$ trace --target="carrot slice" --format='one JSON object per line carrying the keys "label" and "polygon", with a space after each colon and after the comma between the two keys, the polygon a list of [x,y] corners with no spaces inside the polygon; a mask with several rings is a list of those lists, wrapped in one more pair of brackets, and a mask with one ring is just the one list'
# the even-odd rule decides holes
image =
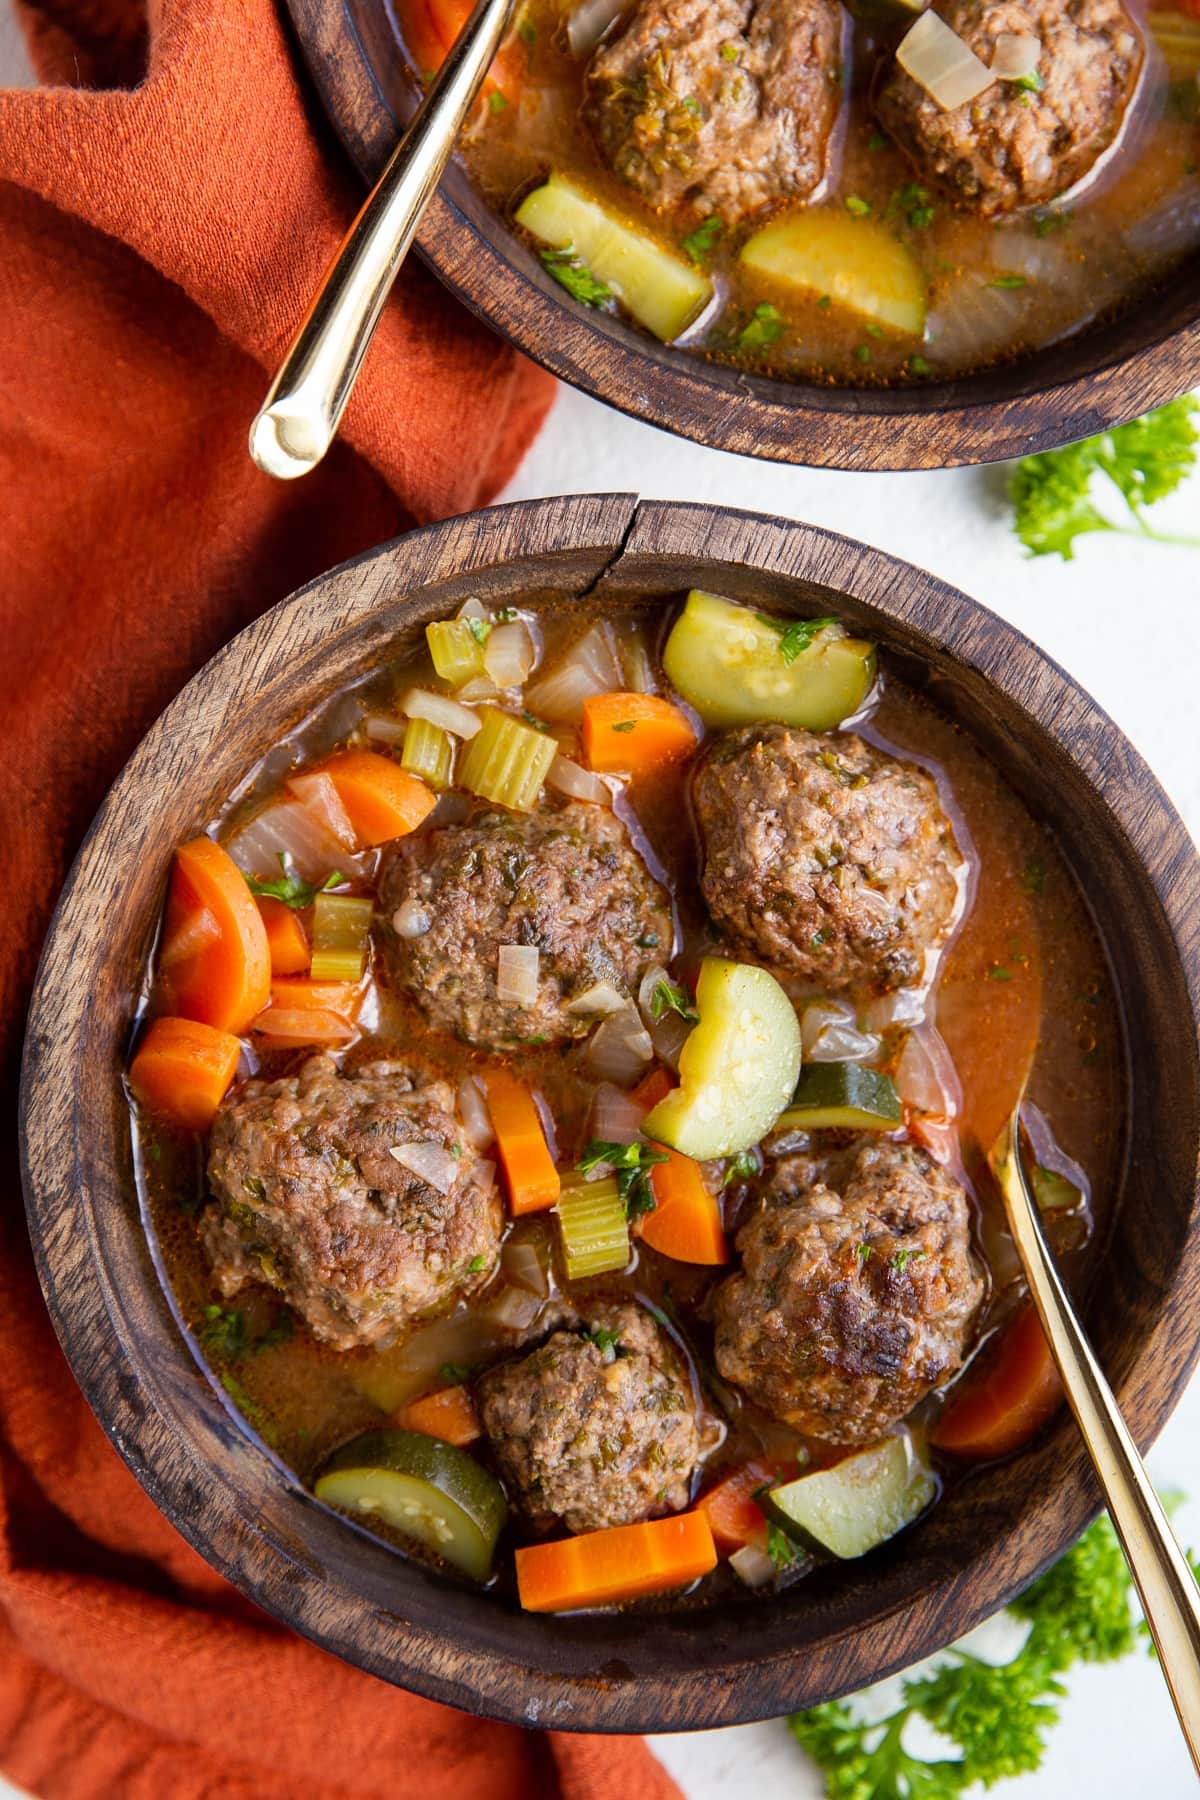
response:
{"label": "carrot slice", "polygon": [[607,1604],[683,1587],[715,1568],[718,1555],[705,1514],[694,1511],[671,1517],[605,1529],[565,1539],[518,1548],[515,1557],[520,1602],[527,1611],[555,1611]]}
{"label": "carrot slice", "polygon": [[1031,1304],[1019,1312],[953,1391],[930,1437],[938,1449],[975,1460],[987,1460],[1011,1453],[1033,1437],[1058,1410],[1063,1397],[1060,1379],[1036,1311]]}
{"label": "carrot slice", "polygon": [[243,874],[224,849],[208,837],[199,837],[177,849],[168,893],[160,964],[173,1013],[230,1033],[241,1033],[268,1001],[271,971],[270,952],[264,922]]}
{"label": "carrot slice", "polygon": [[149,1108],[191,1131],[204,1131],[209,1127],[236,1071],[241,1046],[236,1036],[198,1021],[177,1017],[160,1017],[151,1023],[131,1063],[129,1080],[136,1094]]}
{"label": "carrot slice", "polygon": [[691,1158],[659,1145],[668,1160],[650,1168],[650,1180],[656,1202],[654,1210],[641,1216],[638,1227],[641,1238],[654,1249],[678,1261],[711,1266],[725,1264],[729,1256],[719,1200],[706,1188],[699,1164]]}
{"label": "carrot slice", "polygon": [[327,760],[317,772],[329,775],[361,845],[372,847],[412,832],[436,806],[436,796],[426,784],[387,757],[372,751],[344,751]]}
{"label": "carrot slice", "polygon": [[797,1472],[797,1462],[764,1457],[753,1460],[733,1470],[697,1499],[696,1507],[706,1515],[718,1551],[725,1557],[748,1545],[765,1552],[768,1539],[767,1520],[753,1496],[764,1487],[792,1478]]}
{"label": "carrot slice", "polygon": [[634,774],[690,755],[696,747],[696,734],[681,708],[658,696],[617,692],[589,696],[583,703],[581,739],[586,762],[592,770],[604,773],[627,772]]}
{"label": "carrot slice", "polygon": [[673,1088],[675,1083],[668,1071],[661,1066],[657,1066],[641,1079],[631,1091],[630,1098],[650,1112]]}
{"label": "carrot slice", "polygon": [[[437,71],[472,11],[472,0],[405,0],[398,9],[404,40],[422,78]],[[512,99],[517,85],[514,53],[502,49],[494,61],[483,92],[489,93],[498,89]]]}
{"label": "carrot slice", "polygon": [[510,1213],[514,1216],[550,1208],[559,1200],[561,1180],[549,1151],[540,1115],[529,1089],[505,1071],[495,1069],[482,1078],[498,1149],[508,1188]]}
{"label": "carrot slice", "polygon": [[481,1429],[470,1395],[463,1385],[454,1385],[422,1396],[410,1402],[395,1414],[393,1422],[398,1428],[417,1432],[462,1447],[481,1437]]}
{"label": "carrot slice", "polygon": [[271,1004],[252,1021],[250,1030],[282,1043],[309,1044],[335,1044],[348,1042],[357,1033],[354,1023],[362,998],[362,988],[356,984],[314,981],[301,976],[273,979],[270,991]]}
{"label": "carrot slice", "polygon": [[270,993],[272,1006],[296,1010],[332,1011],[351,1021],[356,1017],[363,997],[362,986],[353,983],[316,981],[303,977],[288,977],[272,980]]}
{"label": "carrot slice", "polygon": [[310,966],[311,950],[304,928],[295,910],[276,898],[269,896],[259,896],[258,905],[266,931],[271,963],[272,976],[289,976],[306,973]]}

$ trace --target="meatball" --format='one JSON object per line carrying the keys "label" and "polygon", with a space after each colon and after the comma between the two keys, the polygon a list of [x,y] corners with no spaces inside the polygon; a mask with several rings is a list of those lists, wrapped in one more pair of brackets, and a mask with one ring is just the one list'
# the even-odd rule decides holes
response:
{"label": "meatball", "polygon": [[817,735],[783,726],[751,727],[718,740],[696,772],[692,795],[701,844],[703,892],[714,921],[739,951],[832,993],[868,983],[884,991],[916,981],[922,974],[925,952],[945,941],[957,915],[962,860],[931,774],[876,749],[852,734]]}
{"label": "meatball", "polygon": [[789,1157],[778,1164],[738,1241],[743,1267],[721,1285],[716,1298],[715,1356],[720,1373],[759,1405],[808,1435],[842,1444],[871,1442],[958,1369],[985,1289],[970,1252],[968,1200],[959,1183],[915,1145],[864,1137],[829,1155]]}
{"label": "meatball", "polygon": [[823,180],[827,145],[839,104],[841,10],[834,0],[641,0],[620,35],[600,47],[588,72],[584,112],[613,171],[659,209],[687,207],[699,214],[718,214],[727,225],[780,199],[808,197]]}
{"label": "meatball", "polygon": [[591,1310],[587,1330],[556,1330],[536,1351],[487,1371],[475,1386],[480,1419],[509,1492],[536,1525],[547,1529],[560,1520],[572,1533],[631,1523],[686,1507],[702,1447],[694,1397],[686,1370],[672,1343],[643,1308],[628,1304]]}
{"label": "meatball", "polygon": [[995,0],[980,7],[977,0],[939,0],[937,13],[990,66],[999,34],[1037,37],[1042,46],[1038,72],[1043,85],[1035,91],[1013,81],[997,80],[974,100],[946,111],[896,63],[878,93],[877,115],[926,180],[944,189],[958,202],[987,218],[1052,201],[1083,178],[1116,136],[1140,69],[1144,51],[1130,16],[1120,0]]}
{"label": "meatball", "polygon": [[[487,1283],[498,1256],[503,1213],[489,1164],[480,1161],[463,1134],[451,1084],[410,1071],[399,1063],[375,1062],[343,1074],[327,1054],[309,1056],[297,1074],[274,1081],[248,1080],[225,1099],[212,1128],[207,1175],[216,1201],[202,1215],[201,1236],[221,1293],[230,1296],[252,1281],[266,1281],[303,1317],[315,1335],[343,1350],[361,1345],[386,1346],[410,1325]],[[454,1166],[428,1181],[390,1153],[405,1144],[449,1150]]]}
{"label": "meatball", "polygon": [[[390,922],[402,906],[428,926],[419,937],[388,930],[383,949],[389,978],[412,996],[430,1024],[480,1047],[498,1048],[533,1039],[554,1043],[585,1034],[595,1021],[567,1011],[570,1000],[601,981],[632,995],[645,968],[668,957],[675,939],[669,897],[649,873],[614,814],[591,805],[575,804],[527,815],[484,813],[465,823],[398,840],[386,854],[380,893],[383,918]],[[506,944],[536,946],[540,952],[537,999],[528,1006],[497,998],[499,948]]]}

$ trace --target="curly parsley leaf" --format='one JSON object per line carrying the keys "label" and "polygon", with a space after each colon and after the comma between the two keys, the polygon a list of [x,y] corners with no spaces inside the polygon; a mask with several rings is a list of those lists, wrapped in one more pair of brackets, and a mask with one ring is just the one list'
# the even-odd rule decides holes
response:
{"label": "curly parsley leaf", "polygon": [[285,852],[278,852],[278,859],[282,872],[280,878],[268,880],[248,875],[244,878],[255,897],[269,897],[277,899],[290,908],[300,910],[312,905],[318,894],[328,892],[344,884],[345,877],[335,869],[319,886],[304,881],[296,872],[291,857]]}
{"label": "curly parsley leaf", "polygon": [[693,264],[703,265],[714,249],[723,229],[723,220],[715,213],[706,218],[689,234],[682,239],[682,247]]}
{"label": "curly parsley leaf", "polygon": [[547,249],[540,252],[541,259],[549,274],[576,300],[593,307],[605,306],[614,299],[613,290],[596,277],[575,250],[574,244],[558,249]]}
{"label": "curly parsley leaf", "polygon": [[736,1183],[752,1179],[761,1171],[762,1163],[758,1150],[752,1148],[735,1153],[729,1160],[721,1184],[723,1190]]}
{"label": "curly parsley leaf", "polygon": [[589,1174],[603,1164],[612,1170],[628,1219],[654,1210],[656,1203],[649,1177],[651,1167],[668,1161],[666,1153],[641,1142],[622,1144],[601,1140],[592,1140],[585,1148],[576,1165],[579,1173]]}

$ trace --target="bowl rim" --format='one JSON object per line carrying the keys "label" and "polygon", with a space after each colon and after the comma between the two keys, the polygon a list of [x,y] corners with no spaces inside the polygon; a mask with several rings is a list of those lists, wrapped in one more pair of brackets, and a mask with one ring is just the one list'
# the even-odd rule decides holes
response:
{"label": "bowl rim", "polygon": [[[64,1140],[79,1154],[75,1093],[85,1062],[90,990],[53,980],[56,945],[76,945],[85,927],[86,888],[120,839],[125,808],[163,740],[186,731],[206,692],[217,689],[227,710],[261,695],[273,672],[262,643],[269,636],[292,647],[326,640],[307,607],[315,590],[336,579],[349,596],[374,575],[409,598],[436,581],[511,567],[513,589],[537,549],[585,549],[594,559],[586,593],[625,559],[650,558],[685,583],[688,564],[703,560],[837,589],[1000,689],[1021,712],[1060,742],[1064,715],[1078,728],[1067,758],[1095,790],[1158,898],[1175,951],[1194,1038],[1200,1031],[1200,856],[1153,774],[1111,720],[1053,660],[989,610],[910,563],[821,528],[732,509],[689,503],[639,502],[633,495],[592,495],[521,502],[424,527],[356,557],[279,602],[217,652],[161,714],[110,789],[71,869],[50,928],[35,981],[22,1071],[20,1146],[29,1228],[43,1291],[67,1358],[99,1422],[150,1497],[204,1558],[275,1616],[327,1650],[425,1696],[493,1718],[570,1730],[657,1731],[746,1722],[813,1703],[802,1658],[777,1649],[720,1664],[721,1642],[692,1674],[704,1711],[683,1711],[671,1671],[636,1678],[537,1667],[507,1648],[472,1647],[466,1662],[448,1669],[446,1634],[412,1613],[385,1618],[337,1571],[307,1563],[285,1531],[247,1512],[192,1443],[187,1459],[163,1443],[173,1369],[140,1366],[121,1301],[100,1264],[77,1165],[61,1158]],[[837,1661],[837,1674],[815,1697],[851,1691],[907,1666],[998,1610],[1068,1547],[1098,1509],[1078,1441],[1063,1448],[1056,1436],[1054,1505],[1017,1517],[994,1563],[937,1571],[909,1608],[887,1610],[824,1641]],[[1117,1393],[1143,1450],[1158,1435],[1200,1356],[1200,1315],[1188,1302],[1200,1285],[1200,1145],[1191,1142],[1191,1202],[1182,1250],[1169,1288]],[[317,1508],[257,1439],[238,1429],[236,1451],[262,1491]],[[346,626],[361,635],[380,601],[350,603]],[[48,1082],[38,1067],[52,1040],[57,1079]],[[175,1360],[195,1376],[187,1346],[176,1333]],[[338,1523],[337,1542],[347,1547],[361,1535]],[[659,1615],[665,1640],[682,1614]],[[938,1622],[956,1607],[952,1633]],[[68,1288],[75,1298],[69,1311],[58,1304]],[[444,1596],[445,1580],[427,1579]]]}
{"label": "bowl rim", "polygon": [[[670,349],[622,320],[593,312],[569,298],[529,251],[474,193],[463,171],[452,165],[426,211],[415,242],[422,260],[475,316],[556,377],[630,416],[709,447],[783,463],[844,470],[905,470],[985,464],[1043,451],[1113,428],[1183,395],[1200,383],[1200,300],[1180,313],[1173,295],[1191,272],[1200,273],[1199,251],[1141,304],[1167,314],[1132,353],[1110,342],[1128,313],[1046,346],[1031,355],[957,379],[904,388],[852,388],[790,383]],[[366,184],[376,179],[396,142],[396,108],[370,44],[381,16],[392,33],[391,0],[285,0],[304,62],[334,131]],[[1064,378],[1061,361],[1089,341],[1097,345],[1095,365]]]}

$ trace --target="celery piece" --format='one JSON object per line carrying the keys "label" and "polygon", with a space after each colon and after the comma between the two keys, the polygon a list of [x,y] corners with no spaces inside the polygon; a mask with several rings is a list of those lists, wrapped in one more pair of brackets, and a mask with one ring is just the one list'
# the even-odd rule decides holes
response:
{"label": "celery piece", "polygon": [[481,709],[482,727],[468,743],[459,771],[459,784],[480,797],[515,810],[530,810],[559,748],[556,739],[493,707]]}
{"label": "celery piece", "polygon": [[611,290],[635,319],[663,341],[673,341],[691,324],[713,297],[713,284],[703,272],[663,248],[650,237],[620,221],[576,185],[553,174],[546,184],[528,195],[515,214],[516,223],[538,239],[559,249],[573,248],[590,272]]}
{"label": "celery piece", "polygon": [[358,982],[365,970],[373,903],[369,898],[323,893],[319,893],[314,901],[313,916],[311,975],[314,981]]}
{"label": "celery piece", "polygon": [[[484,674],[483,645],[487,632],[481,622],[461,619],[429,624],[426,628],[426,639],[436,674],[454,688]],[[472,631],[472,623],[478,625],[478,630]]]}
{"label": "celery piece", "polygon": [[814,210],[778,219],[752,235],[739,255],[743,268],[818,297],[829,295],[834,305],[901,333],[923,337],[926,317],[926,290],[920,267],[909,251],[881,221],[830,208]]}
{"label": "celery piece", "polygon": [[440,727],[423,718],[415,717],[408,720],[400,761],[402,768],[423,778],[433,789],[442,790],[450,784],[454,755],[454,745],[449,734]]}
{"label": "celery piece", "polygon": [[719,728],[772,721],[816,731],[828,731],[859,710],[874,683],[876,671],[875,647],[867,641],[847,636],[839,622],[776,618],[701,590],[693,590],[669,635],[663,656],[663,668],[674,687],[699,713],[706,725]]}
{"label": "celery piece", "polygon": [[625,1206],[616,1179],[611,1177],[596,1181],[570,1181],[565,1177],[555,1210],[558,1217],[568,1280],[575,1280],[624,1269],[630,1258],[630,1238]]}
{"label": "celery piece", "polygon": [[1194,19],[1180,11],[1151,9],[1144,20],[1153,38],[1166,60],[1168,75],[1175,81],[1200,80],[1200,19]]}

